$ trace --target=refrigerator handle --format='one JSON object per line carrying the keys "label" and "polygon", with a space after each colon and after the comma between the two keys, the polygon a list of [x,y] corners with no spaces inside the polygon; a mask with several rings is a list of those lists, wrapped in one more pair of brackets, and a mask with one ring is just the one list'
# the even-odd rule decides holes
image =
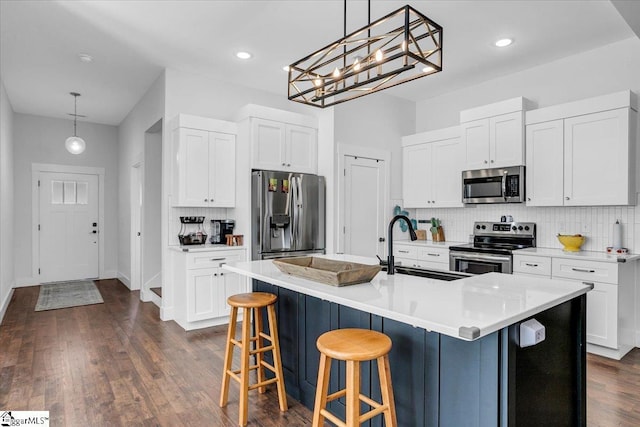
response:
{"label": "refrigerator handle", "polygon": [[291,211],[292,218],[291,231],[291,236],[292,242],[291,246],[294,250],[298,249],[299,229],[298,231],[299,221],[299,213],[298,208],[299,200],[299,178],[293,176],[291,179],[292,202]]}

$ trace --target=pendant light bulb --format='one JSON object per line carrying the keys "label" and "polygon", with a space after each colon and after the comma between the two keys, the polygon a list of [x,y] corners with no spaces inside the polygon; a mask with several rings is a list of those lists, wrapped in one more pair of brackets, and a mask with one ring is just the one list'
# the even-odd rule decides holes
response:
{"label": "pendant light bulb", "polygon": [[316,87],[320,87],[321,86],[323,82],[319,75],[317,75],[313,82]]}
{"label": "pendant light bulb", "polygon": [[80,154],[85,151],[86,147],[86,143],[82,138],[77,136],[76,132],[77,128],[77,98],[81,94],[74,92],[69,93],[74,97],[74,135],[66,139],[65,143],[65,147],[69,153],[76,155]]}
{"label": "pendant light bulb", "polygon": [[336,67],[332,74],[334,79],[336,79],[340,78],[341,74],[340,70]]}
{"label": "pendant light bulb", "polygon": [[383,53],[379,48],[375,53],[375,58],[377,62],[378,62],[382,61],[383,57]]}
{"label": "pendant light bulb", "polygon": [[360,71],[361,67],[361,62],[362,58],[358,56],[354,58],[353,70],[356,71]]}

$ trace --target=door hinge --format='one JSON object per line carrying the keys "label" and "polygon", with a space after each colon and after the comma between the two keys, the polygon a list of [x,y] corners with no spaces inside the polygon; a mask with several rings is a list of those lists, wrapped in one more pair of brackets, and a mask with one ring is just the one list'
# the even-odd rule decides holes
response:
{"label": "door hinge", "polygon": [[343,226],[343,234],[346,234],[346,226]]}
{"label": "door hinge", "polygon": [[38,180],[38,187],[40,187],[40,180]]}
{"label": "door hinge", "polygon": [[343,169],[343,176],[346,176],[346,169],[347,168]]}
{"label": "door hinge", "polygon": [[38,225],[38,231],[42,230],[41,229],[41,227],[39,223]]}
{"label": "door hinge", "polygon": [[40,276],[41,272],[40,267],[38,270],[38,273]]}

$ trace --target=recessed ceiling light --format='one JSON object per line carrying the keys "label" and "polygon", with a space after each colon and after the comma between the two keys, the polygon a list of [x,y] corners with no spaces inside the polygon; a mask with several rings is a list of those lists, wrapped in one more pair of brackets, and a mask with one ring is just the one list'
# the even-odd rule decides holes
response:
{"label": "recessed ceiling light", "polygon": [[89,63],[93,61],[93,57],[91,55],[84,53],[79,53],[78,56],[80,60],[81,61],[85,63]]}
{"label": "recessed ceiling light", "polygon": [[495,45],[498,47],[505,47],[511,45],[513,42],[513,40],[509,38],[503,38],[505,39],[501,39],[495,42]]}
{"label": "recessed ceiling light", "polygon": [[250,53],[242,51],[236,53],[236,56],[241,59],[249,59],[253,56]]}

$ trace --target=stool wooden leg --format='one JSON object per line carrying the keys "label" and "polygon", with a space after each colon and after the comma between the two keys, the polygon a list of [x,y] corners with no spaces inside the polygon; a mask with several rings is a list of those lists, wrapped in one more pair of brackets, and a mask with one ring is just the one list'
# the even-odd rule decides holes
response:
{"label": "stool wooden leg", "polygon": [[[254,318],[254,326],[256,339],[255,343],[255,350],[260,350],[263,346],[263,337],[259,334],[263,332],[262,323],[262,314],[260,308],[253,308]],[[254,355],[256,356],[257,372],[257,380],[259,384],[264,380],[264,369],[262,364],[263,360],[263,353],[259,351]],[[265,393],[266,389],[264,386],[258,388],[259,393]]]}
{"label": "stool wooden leg", "polygon": [[360,363],[357,361],[346,360],[346,427],[356,427],[360,426],[359,418],[360,416],[360,402],[359,398],[360,392]]}
{"label": "stool wooden leg", "polygon": [[377,358],[378,369],[381,389],[382,402],[384,405],[388,405],[389,409],[384,412],[385,422],[385,427],[396,427],[397,423],[394,399],[388,355]]}
{"label": "stool wooden leg", "polygon": [[239,425],[244,427],[247,423],[248,413],[249,369],[250,356],[251,320],[251,309],[245,307],[243,310],[241,355],[241,368],[240,377],[241,381],[240,386],[239,413]]}
{"label": "stool wooden leg", "polygon": [[283,412],[288,410],[287,401],[284,382],[284,378],[280,350],[278,332],[276,321],[275,305],[274,304],[267,306],[268,315],[269,329],[273,347],[273,354],[275,373],[277,380],[277,387],[280,410]]}
{"label": "stool wooden leg", "polygon": [[321,352],[316,391],[314,410],[313,416],[312,427],[322,427],[325,419],[321,412],[321,410],[326,408],[331,364],[331,358],[327,357],[324,353]]}
{"label": "stool wooden leg", "polygon": [[231,369],[234,345],[231,341],[235,336],[237,321],[237,313],[238,309],[232,306],[229,323],[226,346],[223,373],[223,380],[221,389],[220,404],[221,408],[227,405],[228,399],[229,384],[230,376],[228,373]]}

